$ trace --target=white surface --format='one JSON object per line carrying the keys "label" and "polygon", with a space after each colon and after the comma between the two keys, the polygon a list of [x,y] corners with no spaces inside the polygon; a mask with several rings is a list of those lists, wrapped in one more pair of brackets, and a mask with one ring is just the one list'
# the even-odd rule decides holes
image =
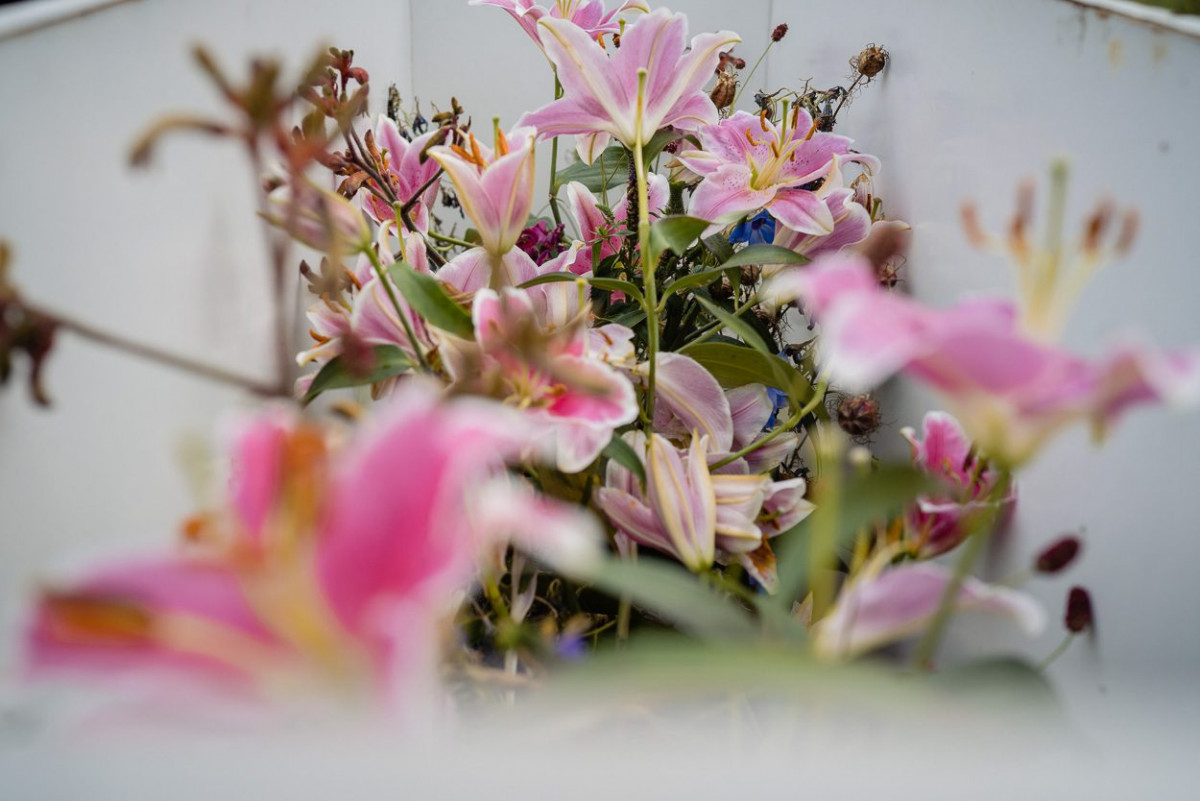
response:
{"label": "white surface", "polygon": [[[382,94],[390,76],[441,106],[455,93],[479,123],[499,114],[506,125],[548,99],[551,81],[540,54],[502,11],[440,0],[416,0],[401,2],[346,4],[222,1],[130,4],[0,45],[6,125],[0,131],[0,226],[16,246],[18,279],[31,295],[115,330],[248,371],[268,369],[267,321],[259,312],[266,280],[242,165],[229,146],[182,137],[165,145],[149,174],[131,174],[123,165],[127,145],[140,126],[164,110],[212,107],[212,95],[185,54],[191,40],[216,42],[224,63],[235,65],[250,50],[285,50],[294,61],[321,38],[355,48]],[[961,3],[940,1],[728,2],[677,0],[671,6],[691,15],[693,33],[725,26],[743,33],[739,54],[752,62],[775,22],[789,22],[791,31],[753,82],[773,89],[811,76],[819,87],[845,81],[848,58],[869,41],[885,45],[894,57],[888,71],[843,113],[842,130],[884,161],[879,187],[890,213],[915,223],[907,282],[920,299],[946,305],[965,292],[1010,286],[1006,264],[970,250],[958,226],[959,203],[975,198],[985,224],[998,231],[1008,221],[1018,177],[1042,177],[1051,158],[1066,153],[1073,163],[1072,219],[1078,219],[1104,191],[1142,212],[1142,233],[1133,254],[1097,277],[1067,331],[1069,346],[1095,355],[1117,331],[1134,326],[1163,344],[1200,343],[1194,201],[1200,166],[1195,150],[1200,41],[1056,0]],[[1096,649],[1077,646],[1053,669],[1068,696],[1083,702],[1083,720],[1111,723],[1115,710],[1137,707],[1137,688],[1164,676],[1194,704],[1198,691],[1184,681],[1200,670],[1200,583],[1193,579],[1200,555],[1193,498],[1200,418],[1138,410],[1098,452],[1079,429],[1055,442],[1022,478],[1019,526],[1001,575],[1061,531],[1087,528],[1083,564],[1065,579],[1033,586],[1056,618],[1071,582],[1092,589],[1102,630]],[[214,418],[242,402],[238,395],[65,338],[47,377],[58,406],[50,413],[31,409],[22,390],[0,394],[0,571],[6,620],[39,571],[70,549],[164,543],[190,505],[171,450],[180,433],[211,431]],[[885,413],[896,425],[917,423],[933,400],[903,383]],[[1033,644],[990,630],[956,632],[966,642],[998,637],[1003,648],[1042,655],[1058,641],[1056,632]]]}

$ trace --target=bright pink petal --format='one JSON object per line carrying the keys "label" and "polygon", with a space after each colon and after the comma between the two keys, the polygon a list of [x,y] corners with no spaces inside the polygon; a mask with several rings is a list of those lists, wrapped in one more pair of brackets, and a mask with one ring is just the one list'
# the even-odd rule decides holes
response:
{"label": "bright pink petal", "polygon": [[818,236],[826,236],[834,231],[834,219],[827,204],[816,193],[799,189],[781,189],[767,205],[767,209],[785,226],[797,232]]}
{"label": "bright pink petal", "polygon": [[[733,444],[734,428],[728,399],[720,385],[708,370],[686,355],[675,353],[660,353],[657,358],[656,375],[655,430],[674,436],[685,438],[696,432],[707,437],[712,448],[719,451],[728,451]],[[642,365],[638,371],[644,375],[648,372]]]}

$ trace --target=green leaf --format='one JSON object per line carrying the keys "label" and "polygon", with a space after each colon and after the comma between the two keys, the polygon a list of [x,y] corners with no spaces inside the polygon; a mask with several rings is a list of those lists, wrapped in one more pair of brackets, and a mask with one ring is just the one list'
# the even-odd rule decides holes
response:
{"label": "green leaf", "polygon": [[656,261],[658,255],[667,250],[682,255],[687,249],[703,232],[710,225],[707,221],[683,215],[672,215],[661,218],[652,224],[650,232],[652,263]]}
{"label": "green leaf", "polygon": [[724,388],[734,388],[754,382],[785,391],[793,408],[798,409],[813,397],[813,389],[801,373],[784,360],[749,347],[718,342],[706,342],[685,346],[680,352],[696,360],[708,370]]}
{"label": "green leaf", "polygon": [[597,288],[615,292],[623,292],[636,300],[640,303],[644,303],[644,297],[640,288],[632,282],[613,278],[601,278],[593,277],[586,280],[589,284]]}
{"label": "green leaf", "polygon": [[904,465],[883,465],[873,472],[851,478],[841,492],[832,499],[819,500],[816,511],[793,530],[780,536],[776,541],[779,598],[788,604],[799,596],[811,566],[810,540],[816,530],[824,528],[834,533],[830,546],[836,549],[849,548],[860,529],[873,522],[884,522],[892,515],[901,511],[919,495],[936,490],[938,485],[927,475],[912,467]]}
{"label": "green leaf", "polygon": [[374,367],[365,374],[352,372],[346,365],[342,356],[335,357],[325,364],[316,375],[302,401],[305,406],[326,390],[368,385],[402,373],[412,368],[413,363],[400,347],[392,345],[378,345],[373,347]]}
{"label": "green leaf", "polygon": [[718,263],[724,263],[734,255],[732,246],[727,237],[719,232],[702,239],[704,245],[713,255],[716,259]]}
{"label": "green leaf", "polygon": [[627,596],[637,605],[668,619],[682,630],[703,639],[724,640],[753,638],[757,628],[754,621],[736,602],[715,593],[698,578],[676,565],[658,560],[644,559],[634,562],[606,558],[588,567],[572,571],[574,578],[585,581],[615,596]]}
{"label": "green leaf", "polygon": [[701,271],[683,276],[673,281],[666,286],[662,294],[663,303],[671,295],[707,285],[726,273],[728,269],[722,268],[715,268]]}
{"label": "green leaf", "polygon": [[724,327],[732,331],[742,338],[742,340],[768,358],[774,359],[775,357],[759,335],[746,321],[724,309],[707,299],[697,295],[695,298],[706,310],[720,321]]}
{"label": "green leaf", "polygon": [[616,144],[605,149],[602,155],[596,158],[591,165],[579,161],[558,171],[556,177],[557,186],[553,188],[556,195],[558,189],[573,181],[582,182],[592,193],[600,193],[615,186],[624,184],[628,178],[629,162],[626,149],[622,145]]}
{"label": "green leaf", "polygon": [[646,480],[645,467],[635,450],[620,436],[614,435],[608,444],[602,451],[602,455],[616,462],[637,476],[640,482],[644,485]]}
{"label": "green leaf", "polygon": [[640,304],[644,302],[644,297],[640,288],[631,282],[613,278],[582,277],[569,273],[549,273],[541,275],[520,284],[518,288],[527,288],[546,283],[583,281],[596,288],[614,292],[623,292],[636,300]]}
{"label": "green leaf", "polygon": [[766,244],[756,244],[742,249],[723,262],[720,268],[726,268],[755,265],[774,265],[781,264],[785,265],[806,264],[810,259],[787,248]]}
{"label": "green leaf", "polygon": [[399,262],[389,267],[389,273],[407,302],[430,324],[455,336],[465,339],[473,339],[474,331],[470,314],[449,296],[441,282],[431,275],[417,272],[405,263]]}

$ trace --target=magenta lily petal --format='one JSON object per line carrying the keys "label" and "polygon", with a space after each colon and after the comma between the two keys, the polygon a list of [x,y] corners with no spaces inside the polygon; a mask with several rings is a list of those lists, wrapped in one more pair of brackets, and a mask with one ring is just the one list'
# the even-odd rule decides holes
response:
{"label": "magenta lily petal", "polygon": [[623,12],[636,11],[649,12],[649,7],[639,0],[628,0],[613,10],[607,12],[601,0],[573,0],[567,3],[556,2],[547,9],[537,5],[531,0],[471,0],[470,5],[484,5],[498,7],[506,11],[520,24],[522,28],[540,47],[542,42],[537,22],[547,17],[567,20],[582,29],[593,39],[598,39],[607,34],[619,34],[621,27],[618,18]]}
{"label": "magenta lily petal", "polygon": [[[834,610],[816,626],[815,645],[819,653],[832,658],[847,658],[920,633],[930,622],[939,605],[941,597],[952,576],[952,572],[936,564],[911,563],[885,570],[878,575],[855,581],[843,591]],[[1029,596],[1007,588],[989,585],[968,576],[955,602],[956,607],[965,611],[978,611],[1002,614],[1014,620],[1027,635],[1034,636],[1045,627],[1045,614],[1041,607]]]}

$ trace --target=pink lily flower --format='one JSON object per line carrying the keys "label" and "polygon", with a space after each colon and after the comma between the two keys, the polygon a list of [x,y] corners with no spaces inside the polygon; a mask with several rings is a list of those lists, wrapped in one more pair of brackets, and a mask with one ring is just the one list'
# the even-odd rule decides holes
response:
{"label": "pink lily flower", "polygon": [[[535,126],[543,139],[569,133],[581,137],[576,145],[582,159],[590,164],[613,137],[632,149],[637,141],[648,142],[658,130],[671,126],[686,131],[717,121],[717,110],[703,89],[717,66],[718,54],[741,39],[729,31],[695,36],[690,48],[686,50],[687,18],[660,8],[625,29],[620,46],[611,55],[583,29],[565,20],[544,16],[540,21],[540,39],[564,89],[563,97],[521,119],[521,124]],[[638,109],[638,71],[647,70],[643,107]]]}
{"label": "pink lily flower", "polygon": [[[953,573],[940,565],[929,563],[908,563],[888,569],[877,563],[864,569],[843,589],[833,610],[814,625],[814,646],[818,654],[833,659],[848,659],[879,647],[919,634],[930,623],[940,604],[941,597]],[[1013,619],[1028,636],[1036,636],[1045,626],[1045,612],[1030,596],[1008,588],[989,585],[968,576],[954,604],[959,610],[1001,614]]]}
{"label": "pink lily flower", "polygon": [[538,433],[502,407],[475,399],[443,402],[436,387],[412,381],[344,452],[330,457],[324,431],[270,414],[248,424],[236,441],[230,513],[209,515],[191,526],[191,545],[181,553],[115,564],[42,595],[28,631],[29,663],[35,675],[66,672],[135,675],[144,681],[175,680],[243,701],[267,702],[284,694],[306,698],[311,687],[341,690],[364,689],[399,703],[427,693],[437,652],[436,630],[454,595],[472,581],[479,558],[508,537],[554,563],[569,564],[594,552],[596,527],[589,517],[516,488],[499,470],[536,442]]}
{"label": "pink lily flower", "polygon": [[638,453],[646,467],[646,484],[644,492],[634,475],[613,460],[608,462],[606,485],[596,491],[597,507],[605,513],[623,535],[635,542],[670,555],[696,573],[710,568],[715,558],[717,517],[716,491],[704,457],[707,445],[704,437],[696,437],[685,454],[680,454],[666,438],[658,434],[647,436],[642,431],[632,431],[623,437]]}
{"label": "pink lily flower", "polygon": [[[438,172],[439,164],[426,151],[430,144],[441,133],[435,129],[409,142],[401,136],[394,122],[385,115],[380,115],[375,130],[375,137],[385,159],[385,176],[400,204],[406,204],[421,190],[419,201],[408,214],[418,231],[427,231],[429,223],[429,213],[438,195],[438,182],[434,181],[426,187]],[[397,214],[394,208],[371,192],[363,192],[363,209],[378,223],[396,222]]]}
{"label": "pink lily flower", "polygon": [[622,26],[618,16],[629,11],[649,12],[649,6],[639,0],[628,0],[612,11],[606,11],[602,0],[557,0],[548,8],[541,7],[530,0],[471,0],[470,5],[487,5],[501,8],[510,14],[539,47],[543,47],[538,22],[544,18],[561,19],[572,23],[587,33],[589,37],[602,44],[604,36],[619,34]]}
{"label": "pink lily flower", "polygon": [[[578,275],[589,275],[595,268],[594,259],[602,261],[617,253],[621,245],[623,235],[636,228],[637,221],[628,221],[628,196],[624,193],[613,208],[611,220],[599,206],[594,195],[581,183],[571,182],[567,186],[568,207],[577,227],[581,246],[574,251],[569,259],[554,271],[569,271]],[[648,209],[652,220],[661,215],[669,200],[669,185],[663,176],[651,173],[648,177]]]}
{"label": "pink lily flower", "polygon": [[781,301],[802,297],[808,311],[820,320],[824,352],[832,378],[851,391],[866,391],[899,370],[912,375],[943,392],[970,438],[990,457],[1011,469],[1029,460],[1052,434],[1073,421],[1087,420],[1101,433],[1130,406],[1151,401],[1190,406],[1200,401],[1200,353],[1194,350],[1162,353],[1130,345],[1120,346],[1100,361],[1089,361],[1056,346],[1033,340],[1017,327],[1017,309],[1010,303],[993,299],[974,299],[945,310],[933,309],[880,288],[871,264],[853,256],[828,256],[800,269],[789,270],[774,278],[766,293]]}
{"label": "pink lily flower", "polygon": [[[559,285],[544,294],[507,289],[499,293],[484,288],[475,294],[473,317],[481,363],[476,366],[484,391],[518,408],[541,429],[552,446],[558,468],[567,473],[581,472],[600,454],[616,428],[634,421],[639,411],[632,384],[615,369],[587,352],[589,341],[583,330],[581,316],[576,314],[573,321],[566,320],[572,306],[553,301],[563,289],[580,294],[581,288]],[[536,297],[544,298],[539,314]]]}
{"label": "pink lily flower", "polygon": [[689,215],[715,222],[765,208],[786,227],[800,234],[826,236],[834,231],[834,215],[825,198],[841,185],[840,164],[856,160],[875,170],[879,162],[873,157],[849,152],[852,139],[819,131],[808,112],[798,106],[778,123],[741,111],[698,132],[702,148],[678,155],[676,159],[693,172],[704,176],[692,198]]}
{"label": "pink lily flower", "polygon": [[431,147],[429,153],[442,167],[453,182],[464,211],[474,224],[482,245],[462,253],[439,271],[440,278],[461,291],[471,292],[482,286],[516,285],[538,275],[537,266],[528,255],[516,247],[532,208],[535,173],[534,143],[535,131],[528,127],[518,127],[506,133],[495,127],[495,149],[480,144],[473,134],[469,134],[468,146],[446,145]]}
{"label": "pink lily flower", "polygon": [[[928,412],[923,419],[921,438],[917,437],[913,429],[906,427],[899,432],[911,443],[913,464],[930,475],[942,479],[948,494],[935,497],[920,496],[908,514],[908,524],[915,539],[916,554],[921,558],[931,558],[956,547],[968,533],[968,517],[994,504],[989,501],[998,479],[996,472],[975,449],[955,417],[943,412]],[[1002,502],[1007,516],[1016,500],[1015,487]]]}

